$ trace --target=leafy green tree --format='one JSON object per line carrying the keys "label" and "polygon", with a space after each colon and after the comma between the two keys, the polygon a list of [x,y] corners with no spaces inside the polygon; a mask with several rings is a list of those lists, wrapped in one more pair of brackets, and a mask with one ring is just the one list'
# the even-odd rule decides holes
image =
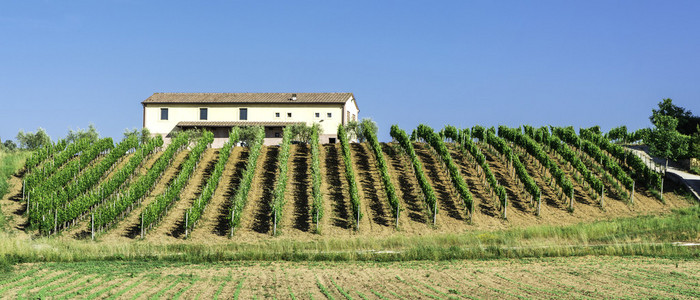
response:
{"label": "leafy green tree", "polygon": [[652,155],[664,158],[666,159],[666,166],[669,159],[675,160],[687,155],[689,138],[679,133],[676,129],[679,121],[675,118],[670,116],[658,114],[654,119],[655,128],[650,131],[645,141],[649,148]]}
{"label": "leafy green tree", "polygon": [[69,132],[65,140],[69,143],[75,142],[81,139],[86,138],[92,141],[97,141],[99,138],[99,134],[96,129],[94,124],[90,124],[87,130],[79,128],[76,130],[69,129]]}
{"label": "leafy green tree", "polygon": [[677,131],[685,135],[691,135],[697,132],[696,128],[700,123],[700,116],[694,116],[691,111],[673,104],[672,99],[667,98],[658,103],[659,109],[653,109],[649,120],[654,124],[656,124],[655,119],[659,116],[669,116],[678,119]]}
{"label": "leafy green tree", "polygon": [[358,121],[352,120],[354,121],[349,121],[345,126],[345,132],[347,133],[348,137],[349,140],[353,140],[358,139],[359,135],[363,133],[361,133],[360,123]]}
{"label": "leafy green tree", "polygon": [[2,144],[5,149],[9,151],[14,151],[17,147],[17,145],[11,140],[7,140]]}
{"label": "leafy green tree", "polygon": [[355,121],[351,121],[346,124],[344,128],[347,134],[348,139],[352,140],[356,138],[360,143],[367,141],[367,138],[364,133],[366,128],[367,128],[376,135],[378,131],[378,127],[376,123],[372,119],[368,118],[363,118],[360,122]]}
{"label": "leafy green tree", "polygon": [[31,150],[35,150],[51,143],[51,139],[43,128],[38,128],[37,133],[28,132],[26,133],[22,130],[19,131],[16,138],[21,148]]}

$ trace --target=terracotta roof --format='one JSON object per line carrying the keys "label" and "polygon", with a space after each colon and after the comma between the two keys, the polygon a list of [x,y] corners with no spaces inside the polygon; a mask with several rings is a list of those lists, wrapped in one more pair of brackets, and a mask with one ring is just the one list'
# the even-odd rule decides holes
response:
{"label": "terracotta roof", "polygon": [[331,104],[335,103],[340,104],[347,102],[352,97],[354,97],[352,93],[296,93],[296,100],[291,100],[294,93],[155,93],[141,103],[145,104],[166,103],[279,103],[324,103]]}
{"label": "terracotta roof", "polygon": [[177,123],[176,127],[222,127],[245,126],[266,126],[281,127],[295,124],[304,122],[285,122],[263,121],[199,121],[183,121]]}

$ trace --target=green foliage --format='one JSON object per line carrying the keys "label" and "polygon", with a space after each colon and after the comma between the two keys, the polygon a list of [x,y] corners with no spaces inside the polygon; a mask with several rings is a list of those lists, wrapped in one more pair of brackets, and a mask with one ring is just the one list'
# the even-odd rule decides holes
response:
{"label": "green foliage", "polygon": [[322,130],[320,124],[316,123],[308,127],[305,123],[297,123],[292,125],[285,128],[286,129],[288,128],[291,132],[292,140],[298,141],[304,143],[309,143],[312,138],[313,130],[320,131]]}
{"label": "green foliage", "polygon": [[499,184],[489,167],[485,156],[470,138],[474,137],[486,143],[488,138],[486,130],[481,126],[477,125],[472,127],[471,132],[471,136],[465,136],[458,140],[463,152],[466,151],[474,158],[484,173],[485,178],[492,190],[498,198],[500,203],[505,209],[505,204],[507,204],[507,194],[505,188]]}
{"label": "green foliage", "polygon": [[359,221],[362,216],[360,209],[360,202],[359,193],[357,187],[357,183],[354,172],[352,167],[352,163],[350,150],[348,140],[348,136],[344,128],[341,123],[338,127],[338,131],[337,135],[339,138],[341,146],[345,168],[346,181],[347,179],[349,186],[349,192],[351,200],[351,206],[353,213],[353,219],[355,223],[356,227],[359,226]]}
{"label": "green foliage", "polygon": [[[634,185],[634,181],[620,166],[616,161],[612,159],[603,152],[600,147],[588,140],[580,138],[572,127],[560,128],[562,127],[553,128],[553,134],[572,146],[577,147],[586,153],[597,162],[601,164],[607,172],[603,175],[609,183],[619,190],[619,187],[612,177],[608,178],[609,174],[610,174],[621,183],[627,190],[631,192]],[[625,199],[628,197],[627,193],[623,191],[619,191]]]}
{"label": "green foliage", "polygon": [[321,190],[321,184],[322,176],[320,168],[320,156],[319,133],[318,127],[314,126],[312,129],[311,144],[311,153],[312,159],[311,164],[312,186],[312,212],[311,210],[312,217],[312,221],[318,226],[323,216],[323,198]]}
{"label": "green foliage", "polygon": [[12,175],[16,173],[19,168],[24,164],[24,160],[31,154],[27,151],[18,151],[8,152],[0,149],[0,199],[10,191],[10,185],[8,180]]}
{"label": "green foliage", "polygon": [[[500,153],[505,156],[508,161],[513,165],[517,177],[523,185],[527,193],[528,193],[535,199],[540,199],[541,192],[535,181],[529,175],[526,168],[519,158],[502,138],[497,136],[493,132],[489,132],[489,134],[487,142],[492,146]],[[506,126],[499,126],[498,130],[499,136],[504,132],[508,130]]]}
{"label": "green foliage", "polygon": [[7,151],[15,151],[17,148],[17,144],[11,140],[6,140],[1,144],[0,145],[0,149]]}
{"label": "green foliage", "polygon": [[376,135],[378,131],[378,127],[376,123],[372,119],[368,118],[363,118],[360,122],[354,121],[349,121],[344,128],[347,135],[346,138],[353,139],[357,138],[358,142],[362,143],[368,140],[368,137],[364,134],[368,130]]}
{"label": "green foliage", "polygon": [[153,139],[136,149],[128,162],[106,181],[94,189],[92,193],[86,194],[84,201],[76,201],[82,204],[74,209],[74,215],[78,216],[93,206],[100,204],[94,212],[95,228],[101,228],[112,223],[139,199],[152,190],[154,184],[159,179],[166,168],[171,162],[177,152],[185,147],[188,142],[188,136],[184,134],[172,139],[166,149],[146,173],[130,183],[128,188],[125,192],[121,188],[124,184],[134,173],[137,168],[144,162],[145,158],[157,148],[163,145],[163,140],[159,137]]}
{"label": "green foliage", "polygon": [[389,203],[392,208],[392,215],[397,219],[400,212],[400,204],[394,185],[391,181],[387,164],[379,142],[375,133],[370,127],[364,127],[363,135],[366,137],[373,151],[378,164],[379,171],[382,178],[383,185],[385,189]]}
{"label": "green foliage", "polygon": [[152,137],[149,129],[144,127],[140,131],[136,128],[130,129],[132,130],[126,129],[125,129],[123,134],[125,139],[126,138],[133,136],[137,138],[140,144],[146,144]]}
{"label": "green foliage", "polygon": [[624,150],[621,146],[611,143],[600,135],[593,132],[587,129],[582,128],[579,130],[581,139],[587,140],[599,147],[621,162],[625,162],[633,171],[633,176],[643,182],[647,186],[659,189],[662,182],[661,175],[650,169],[642,159],[630,152]]}
{"label": "green foliage", "polygon": [[646,138],[645,142],[649,147],[650,152],[654,156],[675,160],[686,156],[688,152],[689,141],[689,137],[681,134],[676,130],[678,123],[678,119],[665,115],[656,115],[653,119],[655,126]]}
{"label": "green foliage", "polygon": [[76,130],[69,129],[69,132],[65,140],[69,143],[77,142],[77,141],[85,139],[92,141],[97,141],[99,137],[99,134],[93,124],[89,124],[89,128],[86,130],[79,128]]}
{"label": "green foliage", "polygon": [[[182,163],[181,169],[176,178],[168,187],[165,192],[159,195],[147,206],[146,206],[142,215],[142,229],[145,229],[159,221],[169,207],[174,203],[180,200],[180,194],[182,190],[187,184],[193,173],[203,153],[213,141],[213,133],[206,130],[202,132],[202,136],[194,147],[190,152],[185,162]],[[143,196],[142,194],[133,199],[137,199]]]}
{"label": "green foliage", "polygon": [[25,164],[25,168],[27,173],[31,173],[35,167],[39,165],[50,158],[55,154],[62,151],[66,148],[67,144],[65,140],[61,140],[54,144],[50,143],[45,145],[38,149],[32,152],[31,156],[26,160]]}
{"label": "green foliage", "polygon": [[[426,125],[420,124],[417,129],[417,135],[428,143],[437,153],[441,160],[446,166],[452,182],[466,208],[469,215],[472,216],[474,211],[474,203],[472,195],[466,183],[461,174],[461,170],[454,162],[451,157],[447,148],[444,143],[443,138],[433,131],[433,129]],[[459,140],[459,137],[455,135],[457,132],[456,128],[450,128],[445,130],[447,136],[455,140]]]}
{"label": "green foliage", "polygon": [[[429,183],[424,173],[423,167],[415,152],[411,141],[405,132],[396,125],[391,125],[390,134],[399,144],[409,157],[416,177],[424,196],[424,201],[429,212],[433,215],[437,214],[437,208],[436,204],[437,200],[436,196],[432,187]],[[416,130],[412,131],[417,135]]]}
{"label": "green foliage", "polygon": [[684,135],[691,135],[697,132],[696,128],[700,125],[700,116],[694,116],[690,110],[674,105],[671,98],[667,98],[658,103],[658,109],[652,109],[652,114],[649,118],[652,124],[657,125],[660,116],[664,116],[671,117],[678,120],[677,127],[678,132]]}
{"label": "green foliage", "polygon": [[291,140],[293,136],[293,131],[291,127],[285,127],[283,134],[283,138],[278,156],[278,175],[273,192],[273,202],[271,206],[275,224],[275,229],[282,218],[283,209],[285,202],[285,194],[287,185],[289,161],[290,154]]}
{"label": "green foliage", "polygon": [[204,210],[213,196],[217,188],[222,175],[231,153],[232,148],[238,141],[238,128],[233,128],[229,135],[229,139],[220,150],[217,162],[211,174],[201,192],[197,200],[193,201],[191,206],[187,213],[186,220],[183,221],[186,227],[190,229],[194,229],[194,227],[204,211]]}
{"label": "green foliage", "polygon": [[239,133],[242,139],[244,138],[244,134],[252,134],[252,137],[245,137],[249,139],[245,144],[249,146],[249,155],[245,170],[242,175],[238,188],[233,196],[232,195],[230,209],[227,217],[231,230],[231,235],[233,234],[233,230],[240,224],[241,213],[247,202],[248,196],[255,173],[257,162],[262,148],[265,135],[264,128],[259,126],[242,128]]}
{"label": "green foliage", "polygon": [[51,144],[51,139],[43,128],[38,128],[36,133],[29,132],[25,133],[24,131],[20,130],[17,135],[16,139],[22,149],[35,150],[45,146]]}

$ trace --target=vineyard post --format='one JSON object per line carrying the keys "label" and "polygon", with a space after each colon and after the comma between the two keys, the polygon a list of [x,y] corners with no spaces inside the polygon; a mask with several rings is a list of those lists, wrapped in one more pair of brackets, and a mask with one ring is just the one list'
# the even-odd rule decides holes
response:
{"label": "vineyard post", "polygon": [[143,213],[142,211],[141,222],[141,239],[145,238],[144,237],[144,217],[146,209],[145,208]]}
{"label": "vineyard post", "polygon": [[273,209],[273,236],[276,236],[277,220],[277,215],[275,211]]}
{"label": "vineyard post", "polygon": [[185,238],[189,237],[188,236],[188,230],[189,228],[188,223],[188,219],[189,213],[186,213],[185,224]]}
{"label": "vineyard post", "polygon": [[507,193],[505,196],[505,199],[503,207],[503,219],[507,219]]}
{"label": "vineyard post", "polygon": [[57,232],[57,210],[56,208],[55,213],[54,229],[54,234],[58,233]]}
{"label": "vineyard post", "polygon": [[630,204],[632,204],[634,203],[634,198],[635,186],[636,182],[634,180],[633,183],[631,193],[630,200],[629,198]]}
{"label": "vineyard post", "polygon": [[604,186],[601,186],[601,198],[600,202],[601,208],[604,206]]}
{"label": "vineyard post", "polygon": [[399,205],[396,205],[396,228],[400,227],[399,226]]}
{"label": "vineyard post", "polygon": [[356,231],[360,231],[359,230],[360,214],[359,205],[356,205],[357,216],[356,227]]}
{"label": "vineyard post", "polygon": [[94,213],[92,213],[91,216],[91,238],[94,242],[95,237],[94,226]]}
{"label": "vineyard post", "polygon": [[569,208],[572,212],[573,210],[574,194],[574,191],[572,188],[571,195]]}
{"label": "vineyard post", "polygon": [[538,195],[537,206],[537,216],[540,216],[540,212],[541,200],[541,194]]}
{"label": "vineyard post", "polygon": [[25,197],[25,191],[26,179],[23,180],[22,189],[22,198],[24,201]]}
{"label": "vineyard post", "polygon": [[235,215],[235,208],[233,208],[231,212],[231,218],[232,222],[231,220],[230,237],[232,238],[233,236],[234,228],[233,224]]}
{"label": "vineyard post", "polygon": [[437,225],[436,224],[437,205],[437,199],[434,200],[433,217],[433,226]]}

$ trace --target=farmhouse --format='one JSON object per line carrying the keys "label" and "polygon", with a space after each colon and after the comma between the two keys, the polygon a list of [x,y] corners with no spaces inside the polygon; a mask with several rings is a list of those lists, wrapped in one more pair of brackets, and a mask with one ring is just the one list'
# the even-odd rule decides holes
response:
{"label": "farmhouse", "polygon": [[195,128],[206,129],[213,132],[215,137],[213,147],[221,147],[227,138],[231,128],[235,126],[254,126],[259,125],[265,127],[265,145],[273,145],[281,143],[283,128],[294,123],[319,124],[322,130],[320,137],[320,143],[335,143],[337,139],[337,126],[358,119],[359,109],[352,93],[155,93],[142,102],[143,108],[143,127],[149,129],[152,134],[160,134],[167,140],[173,131]]}

